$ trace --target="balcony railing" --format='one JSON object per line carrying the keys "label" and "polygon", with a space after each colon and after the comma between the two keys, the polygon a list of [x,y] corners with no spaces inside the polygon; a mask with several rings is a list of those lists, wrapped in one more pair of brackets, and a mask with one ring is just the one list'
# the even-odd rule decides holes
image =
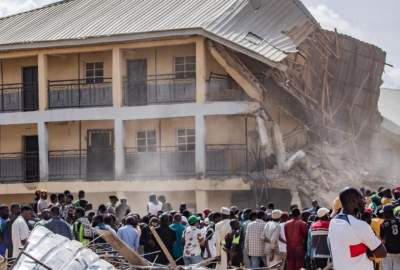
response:
{"label": "balcony railing", "polygon": [[98,107],[111,106],[113,105],[112,98],[112,78],[101,78],[103,79],[96,78],[96,80],[78,79],[80,80],[68,80],[48,81],[48,93],[49,107],[50,109],[65,108],[90,107]]}
{"label": "balcony railing", "polygon": [[158,75],[152,75],[148,76],[147,80],[130,80],[129,78],[124,80],[124,105],[129,106],[137,106],[153,104],[165,104],[178,103],[195,102],[196,82],[195,78],[187,78],[183,79],[175,74],[160,74]]}
{"label": "balcony railing", "polygon": [[248,100],[248,96],[242,89],[230,76],[221,74],[211,73],[211,74],[207,83],[207,101],[243,101]]}
{"label": "balcony railing", "polygon": [[73,180],[86,179],[86,171],[87,162],[86,164],[87,157],[86,150],[69,150],[65,151],[49,151],[49,176],[50,180]]}
{"label": "balcony railing", "polygon": [[247,174],[251,165],[250,162],[250,156],[246,148],[246,145],[206,145],[206,171],[208,175],[243,175]]}
{"label": "balcony railing", "polygon": [[153,152],[140,152],[138,148],[126,148],[126,171],[129,176],[146,177],[152,177],[179,176],[183,177],[188,176],[193,176],[195,173],[195,151],[181,151],[176,147],[159,147]]}
{"label": "balcony railing", "polygon": [[10,183],[35,182],[39,180],[39,160],[37,152],[32,152],[28,153],[8,153],[0,154],[0,183]]}
{"label": "balcony railing", "polygon": [[38,110],[38,88],[37,84],[30,84],[16,83],[14,84],[4,84],[0,85],[0,112],[30,111]]}

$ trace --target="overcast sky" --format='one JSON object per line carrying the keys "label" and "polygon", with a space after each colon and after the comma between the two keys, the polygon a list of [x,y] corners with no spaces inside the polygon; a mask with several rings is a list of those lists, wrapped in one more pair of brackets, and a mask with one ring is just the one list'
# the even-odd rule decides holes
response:
{"label": "overcast sky", "polygon": [[[384,86],[387,87],[400,89],[400,16],[398,16],[400,8],[400,0],[303,0],[304,3],[324,28],[331,29],[337,28],[339,32],[347,34],[376,45],[387,51],[387,62],[395,66],[394,68],[387,68],[384,77]],[[58,0],[0,0],[0,17],[18,12],[27,10],[57,1]]]}

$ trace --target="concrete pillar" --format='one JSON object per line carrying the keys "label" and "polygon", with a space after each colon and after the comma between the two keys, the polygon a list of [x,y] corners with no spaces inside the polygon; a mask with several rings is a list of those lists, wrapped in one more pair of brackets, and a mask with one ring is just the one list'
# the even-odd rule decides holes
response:
{"label": "concrete pillar", "polygon": [[122,70],[122,65],[123,61],[122,56],[122,50],[119,48],[113,48],[112,53],[112,78],[113,100],[113,106],[116,107],[121,107],[123,104],[123,91]]}
{"label": "concrete pillar", "polygon": [[203,103],[206,101],[207,83],[206,85],[207,75],[206,50],[205,40],[203,37],[199,37],[196,42],[196,102],[199,103]]}
{"label": "concrete pillar", "polygon": [[120,180],[124,178],[125,176],[125,156],[124,145],[125,131],[124,124],[123,120],[117,118],[114,122],[114,127],[115,149],[115,159],[114,157],[115,165],[115,178]]}
{"label": "concrete pillar", "polygon": [[46,110],[48,107],[48,57],[46,54],[40,53],[38,56],[38,84],[39,90],[38,88],[39,96],[39,110],[42,111]]}
{"label": "concrete pillar", "polygon": [[206,171],[206,130],[205,119],[203,115],[196,115],[195,118],[195,145],[196,143],[195,150],[196,172],[197,175],[201,176],[205,175]]}
{"label": "concrete pillar", "polygon": [[204,209],[209,207],[208,200],[208,192],[203,190],[197,190],[195,191],[196,203],[196,209],[197,213],[201,213]]}
{"label": "concrete pillar", "polygon": [[49,170],[48,149],[48,131],[47,124],[44,122],[38,122],[37,125],[38,136],[39,152],[39,167],[40,181],[48,181],[49,179]]}

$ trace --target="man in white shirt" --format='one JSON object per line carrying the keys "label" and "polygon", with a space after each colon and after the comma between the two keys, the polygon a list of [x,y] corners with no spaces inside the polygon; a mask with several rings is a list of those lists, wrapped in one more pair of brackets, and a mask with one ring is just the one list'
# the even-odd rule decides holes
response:
{"label": "man in white shirt", "polygon": [[367,256],[373,255],[377,258],[382,258],[386,257],[386,250],[381,241],[376,237],[369,224],[356,217],[364,211],[365,204],[363,196],[357,189],[351,188],[345,188],[340,194],[340,200],[343,208],[342,212],[335,217],[330,223],[328,236],[330,244],[334,269],[347,270],[374,270],[373,263]]}
{"label": "man in white shirt", "polygon": [[222,220],[215,225],[216,243],[216,252],[217,256],[221,258],[220,262],[217,264],[216,269],[219,270],[224,270],[228,269],[228,259],[227,254],[223,247],[224,247],[225,243],[225,236],[229,233],[231,232],[230,221],[229,217],[230,215],[230,209],[226,207],[222,207],[220,212],[221,214]]}
{"label": "man in white shirt", "polygon": [[278,245],[279,241],[280,229],[280,224],[279,224],[282,213],[280,210],[273,210],[271,214],[273,220],[267,222],[262,233],[261,238],[265,243],[265,252],[266,256],[265,260],[266,266],[271,266],[276,264],[281,261]]}
{"label": "man in white shirt", "polygon": [[26,243],[29,236],[30,232],[28,225],[28,221],[32,219],[33,215],[33,211],[31,207],[29,206],[23,206],[21,209],[21,213],[19,217],[15,220],[11,228],[12,237],[13,251],[13,258],[17,258],[20,253],[20,249],[23,248]]}

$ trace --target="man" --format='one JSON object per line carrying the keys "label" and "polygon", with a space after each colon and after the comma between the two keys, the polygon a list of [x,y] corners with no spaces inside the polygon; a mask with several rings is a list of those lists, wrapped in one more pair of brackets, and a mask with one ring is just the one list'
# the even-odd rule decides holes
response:
{"label": "man", "polygon": [[245,239],[245,249],[247,252],[247,254],[250,258],[250,268],[260,268],[262,264],[265,264],[265,243],[261,237],[264,230],[265,226],[264,218],[265,214],[263,211],[258,211],[250,213],[250,219],[255,221],[250,222],[247,226],[246,234]]}
{"label": "man", "polygon": [[45,190],[41,190],[40,193],[40,198],[37,204],[37,208],[38,212],[39,215],[42,211],[44,209],[48,208],[49,204],[47,200],[47,191]]}
{"label": "man", "polygon": [[[176,213],[173,218],[173,224],[170,225],[170,228],[175,231],[176,236],[176,240],[173,246],[173,249],[172,254],[174,258],[174,259],[178,259],[182,257],[183,255],[183,243],[182,239],[184,230],[185,232],[185,227],[182,223],[182,217],[180,213]],[[182,264],[182,259],[178,260],[180,261],[177,261],[178,264]]]}
{"label": "man", "polygon": [[75,208],[73,207],[73,203],[72,203],[74,198],[72,194],[67,194],[66,196],[66,200],[64,208],[62,214],[62,216],[66,221],[68,217],[68,213],[69,214],[71,210],[69,210]]}
{"label": "man", "polygon": [[7,248],[6,237],[5,232],[6,234],[6,225],[9,215],[9,208],[5,205],[0,205],[0,255],[4,257],[5,257],[6,250]]}
{"label": "man", "polygon": [[[156,231],[165,245],[171,255],[173,251],[173,247],[176,241],[176,234],[174,230],[173,230],[169,227],[170,223],[170,216],[167,214],[163,214],[160,218],[160,224],[156,229]],[[157,263],[165,265],[169,264],[168,260],[165,256],[163,252],[162,252],[158,258]],[[160,247],[157,242],[157,246],[161,251],[161,247]]]}
{"label": "man", "polygon": [[222,207],[220,211],[222,219],[222,220],[215,225],[216,243],[216,253],[221,259],[219,265],[218,263],[216,269],[224,270],[227,269],[228,264],[227,266],[228,261],[227,254],[223,248],[225,243],[225,239],[226,235],[230,232],[231,228],[230,226],[230,222],[229,218],[231,213],[229,208],[225,207]]}
{"label": "man", "polygon": [[330,253],[328,245],[328,233],[330,221],[329,215],[330,213],[329,209],[325,208],[319,208],[317,212],[318,221],[314,222],[311,226],[310,231],[311,229],[311,256],[312,264],[316,269],[320,268],[323,269],[327,266],[328,260],[330,257]]}
{"label": "man", "polygon": [[317,200],[313,200],[312,203],[312,208],[309,209],[310,212],[315,215],[319,209],[320,208],[319,204]]}
{"label": "man", "polygon": [[60,211],[59,207],[55,206],[54,206],[50,209],[51,219],[49,222],[45,224],[45,227],[54,233],[57,234],[61,235],[71,240],[73,239],[71,228],[68,223],[63,220],[60,215]]}
{"label": "man", "polygon": [[15,258],[20,254],[20,249],[24,247],[26,244],[30,233],[28,225],[28,222],[32,219],[33,215],[33,209],[29,206],[23,206],[21,209],[21,214],[17,217],[13,223],[11,228],[12,240],[12,248],[13,252],[12,257]]}
{"label": "man", "polygon": [[116,208],[116,217],[119,223],[120,221],[131,211],[129,205],[127,204],[127,200],[126,198],[122,198],[121,197],[120,202]]}
{"label": "man", "polygon": [[193,215],[188,218],[189,226],[185,229],[183,238],[184,240],[184,251],[183,258],[185,265],[190,265],[199,263],[202,261],[201,252],[201,248],[204,244],[204,236],[201,231],[198,227],[201,219],[197,216]]}
{"label": "man", "polygon": [[170,203],[166,201],[166,197],[164,195],[160,195],[159,197],[158,195],[158,201],[162,203],[162,207],[161,212],[162,210],[165,214],[165,212],[169,212],[173,210],[171,205]]}
{"label": "man", "polygon": [[392,204],[393,200],[392,192],[391,189],[388,188],[382,191],[382,196],[381,203],[383,206]]}
{"label": "man", "polygon": [[40,220],[36,222],[35,227],[38,226],[44,226],[51,218],[51,214],[49,209],[45,209],[43,210],[42,211],[42,212],[40,216],[41,218]]}
{"label": "man", "polygon": [[286,265],[287,251],[286,239],[285,234],[285,225],[289,218],[289,216],[287,212],[283,212],[281,216],[280,222],[280,226],[279,245],[279,254],[282,261],[282,265],[280,269],[280,270],[284,270]]}
{"label": "man", "polygon": [[149,197],[149,201],[147,205],[147,212],[151,215],[157,216],[159,211],[161,211],[163,206],[163,204],[159,201],[158,201],[156,196],[155,194],[151,194]]}
{"label": "man", "polygon": [[393,209],[395,208],[391,205],[386,205],[383,209],[384,221],[382,225],[381,224],[380,236],[387,251],[387,257],[382,260],[382,270],[391,270],[400,269],[400,219],[394,216]]}
{"label": "man", "polygon": [[227,251],[228,255],[228,266],[231,267],[242,267],[243,265],[243,256],[244,238],[244,234],[241,228],[240,223],[237,219],[230,220],[231,232],[226,235],[225,240],[225,247]]}
{"label": "man", "polygon": [[373,270],[373,263],[366,254],[371,253],[376,257],[381,258],[386,257],[386,249],[367,223],[358,219],[358,216],[363,213],[365,205],[363,196],[356,188],[346,188],[341,192],[339,196],[342,207],[342,213],[338,214],[330,223],[328,236],[333,260],[334,269],[347,270],[353,270],[357,269],[368,270]]}
{"label": "man", "polygon": [[277,264],[281,259],[279,255],[279,249],[278,245],[280,232],[280,224],[279,224],[282,213],[280,210],[273,210],[271,214],[271,221],[267,222],[262,233],[261,238],[265,243],[265,252],[266,256],[265,260],[266,266],[271,266]]}
{"label": "man", "polygon": [[139,247],[140,237],[138,230],[136,228],[137,224],[137,220],[134,216],[130,216],[126,218],[126,225],[120,228],[117,233],[117,236],[124,242],[132,249],[135,251],[137,251]]}
{"label": "man", "polygon": [[298,270],[305,266],[305,257],[306,253],[305,248],[305,240],[307,239],[308,231],[306,223],[300,219],[301,213],[298,208],[294,208],[291,213],[291,218],[285,225],[285,234],[287,246],[287,270]]}
{"label": "man", "polygon": [[85,200],[85,191],[81,190],[78,193],[78,199],[73,203],[74,207],[81,207],[83,208],[82,204],[81,206],[81,201],[84,200]]}
{"label": "man", "polygon": [[208,259],[213,258],[217,256],[216,247],[216,241],[215,224],[219,223],[222,219],[222,217],[221,213],[217,212],[209,215],[209,223],[206,229],[205,238],[205,248],[203,258]]}
{"label": "man", "polygon": [[80,242],[85,246],[89,244],[92,240],[94,236],[92,228],[89,220],[85,215],[85,211],[83,208],[79,207],[75,209],[74,216],[76,220],[73,225],[73,232],[75,240],[76,240]]}
{"label": "man", "polygon": [[8,258],[12,258],[13,254],[12,235],[12,226],[13,224],[20,214],[21,211],[20,206],[19,204],[13,203],[10,207],[10,216],[8,220],[7,221],[4,234],[6,246],[7,246],[7,256]]}
{"label": "man", "polygon": [[57,206],[58,203],[58,199],[57,194],[52,193],[50,196],[50,203],[49,203],[47,208],[50,208],[54,206]]}
{"label": "man", "polygon": [[109,195],[109,204],[108,202],[106,206],[107,210],[107,213],[111,214],[115,214],[116,210],[117,203],[119,202],[119,198],[115,195],[111,195],[110,197]]}

